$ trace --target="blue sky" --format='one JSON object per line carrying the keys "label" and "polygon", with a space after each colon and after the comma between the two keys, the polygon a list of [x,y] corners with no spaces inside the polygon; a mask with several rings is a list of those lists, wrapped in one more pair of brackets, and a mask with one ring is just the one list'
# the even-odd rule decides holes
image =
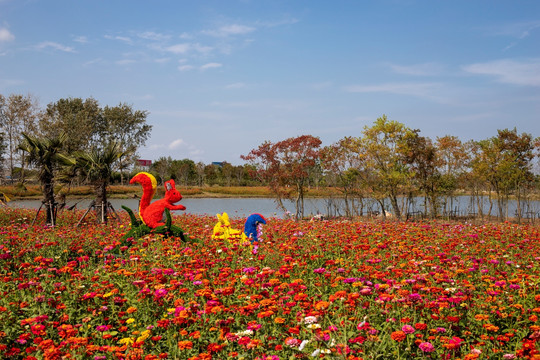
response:
{"label": "blue sky", "polygon": [[463,140],[488,138],[496,134],[497,129],[512,128],[540,137],[540,1],[500,0],[389,0],[367,1],[277,0],[153,1],[131,0],[0,0],[0,94],[33,94],[43,107],[64,97],[96,98],[102,106],[129,103],[136,109],[149,111],[148,121],[153,127],[151,138],[139,152],[142,158],[154,160],[162,156],[206,162],[221,161],[242,164],[240,157],[267,140],[276,141],[305,134],[319,136],[325,145],[329,145],[346,136],[360,136],[363,129],[384,114],[434,139],[438,136],[455,135]]}

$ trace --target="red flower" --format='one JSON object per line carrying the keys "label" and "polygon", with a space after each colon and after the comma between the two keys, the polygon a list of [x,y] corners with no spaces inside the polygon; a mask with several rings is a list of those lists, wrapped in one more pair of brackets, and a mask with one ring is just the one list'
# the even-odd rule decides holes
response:
{"label": "red flower", "polygon": [[391,333],[391,338],[395,341],[400,342],[404,340],[405,340],[406,336],[405,332],[399,330]]}

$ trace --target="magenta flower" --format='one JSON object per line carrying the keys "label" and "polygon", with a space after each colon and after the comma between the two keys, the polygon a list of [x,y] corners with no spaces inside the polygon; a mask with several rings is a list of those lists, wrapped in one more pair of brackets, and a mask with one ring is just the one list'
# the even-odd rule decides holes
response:
{"label": "magenta flower", "polygon": [[98,325],[96,328],[96,330],[102,332],[107,331],[110,327],[110,325]]}
{"label": "magenta flower", "polygon": [[409,325],[405,325],[402,327],[402,331],[406,334],[411,334],[415,332],[415,328],[413,326]]}
{"label": "magenta flower", "polygon": [[419,345],[420,350],[424,351],[422,352],[427,352],[429,353],[434,351],[435,349],[433,345],[429,342],[421,342]]}
{"label": "magenta flower", "polygon": [[168,291],[165,289],[158,289],[154,292],[154,296],[157,298],[161,298],[165,296],[166,294],[167,296]]}

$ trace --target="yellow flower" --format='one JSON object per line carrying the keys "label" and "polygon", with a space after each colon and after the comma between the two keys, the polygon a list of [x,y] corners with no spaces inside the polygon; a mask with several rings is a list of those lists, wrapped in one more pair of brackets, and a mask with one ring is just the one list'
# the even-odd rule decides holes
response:
{"label": "yellow flower", "polygon": [[129,338],[124,338],[120,340],[119,339],[119,344],[133,344],[133,339]]}
{"label": "yellow flower", "polygon": [[129,324],[133,323],[135,320],[134,318],[130,318],[126,320],[126,323]]}
{"label": "yellow flower", "polygon": [[142,342],[148,338],[151,334],[150,330],[146,330],[141,333],[141,335],[137,338],[136,342]]}

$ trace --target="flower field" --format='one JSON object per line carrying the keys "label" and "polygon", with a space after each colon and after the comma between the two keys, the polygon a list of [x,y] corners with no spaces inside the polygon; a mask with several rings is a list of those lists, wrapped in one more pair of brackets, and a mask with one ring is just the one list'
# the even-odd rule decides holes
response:
{"label": "flower field", "polygon": [[[80,212],[63,212],[55,229],[30,225],[35,212],[5,208],[0,213],[0,359],[225,359],[492,359],[539,358],[540,332],[540,229],[529,225],[501,224],[476,225],[434,222],[345,222],[331,221],[297,222],[271,218],[263,229],[262,242],[256,250],[211,240],[215,218],[183,214],[173,219],[195,241],[183,244],[179,239],[154,236],[132,241],[130,246],[120,246],[121,237],[130,229],[126,215],[121,225],[113,221],[107,226],[88,224],[75,228]],[[243,220],[232,220],[233,228],[242,228]]]}

